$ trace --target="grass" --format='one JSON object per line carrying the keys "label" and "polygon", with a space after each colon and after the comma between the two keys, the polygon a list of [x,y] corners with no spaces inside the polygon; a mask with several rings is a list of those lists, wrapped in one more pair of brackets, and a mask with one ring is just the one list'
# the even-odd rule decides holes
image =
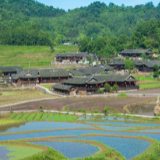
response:
{"label": "grass", "polygon": [[[35,90],[31,90],[27,89],[29,90],[21,90],[15,91],[1,92],[2,94],[0,97],[0,105],[5,105],[15,103],[21,102],[29,100],[39,99],[46,98],[52,98],[50,97],[54,98],[53,97],[52,95],[45,94],[39,91]],[[37,108],[38,110],[38,107]]]}
{"label": "grass", "polygon": [[152,139],[150,140],[154,141],[154,144],[149,148],[150,149],[146,151],[148,152],[145,152],[138,156],[133,158],[133,160],[158,160],[160,156],[160,142],[156,140]]}
{"label": "grass", "polygon": [[49,89],[51,88],[51,85],[42,85],[44,88]]}
{"label": "grass", "polygon": [[43,114],[41,118],[41,120],[45,121],[46,119],[47,121],[48,114]]}
{"label": "grass", "polygon": [[36,120],[34,121],[38,120],[37,121],[40,120],[43,114],[39,113],[37,114],[36,115],[33,120]]}
{"label": "grass", "polygon": [[127,97],[127,94],[125,93],[121,93],[117,95],[120,97]]}
{"label": "grass", "polygon": [[54,121],[59,121],[59,115],[57,114],[55,115],[54,116]]}
{"label": "grass", "polygon": [[140,89],[146,89],[155,88],[159,88],[160,87],[160,83],[154,83],[152,84],[141,84],[139,85]]}
{"label": "grass", "polygon": [[48,121],[52,121],[53,120],[53,116],[54,115],[50,114],[48,116]]}
{"label": "grass", "polygon": [[152,81],[156,82],[158,80],[151,77],[139,75],[134,75],[135,78],[141,81]]}
{"label": "grass", "polygon": [[31,156],[40,152],[42,152],[42,149],[32,147],[28,147],[17,145],[0,145],[0,146],[5,147],[10,151],[11,151],[11,152],[7,154],[10,158],[8,159],[12,160],[16,160],[25,158]]}
{"label": "grass", "polygon": [[0,119],[0,126],[6,125],[13,124],[21,122],[22,121],[10,119]]}
{"label": "grass", "polygon": [[60,114],[55,114],[55,115],[47,113],[24,113],[16,114],[12,113],[8,118],[8,120],[16,120],[31,121],[54,121],[52,120],[57,121],[73,121],[77,120],[77,119],[76,115],[72,115]]}
{"label": "grass", "polygon": [[4,66],[21,66],[26,69],[31,68],[48,68],[53,60],[54,58],[52,57],[58,53],[78,52],[78,46],[66,46],[62,45],[54,47],[54,53],[51,53],[50,48],[49,46],[16,46],[4,45],[0,45],[0,53],[1,65]]}

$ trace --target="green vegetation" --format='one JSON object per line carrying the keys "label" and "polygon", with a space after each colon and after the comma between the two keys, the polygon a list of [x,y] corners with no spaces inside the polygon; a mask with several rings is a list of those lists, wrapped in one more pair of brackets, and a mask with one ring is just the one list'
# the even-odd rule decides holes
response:
{"label": "green vegetation", "polygon": [[[47,151],[39,153],[29,158],[29,160],[38,160],[46,158],[44,159],[48,160],[66,160],[68,159],[64,157],[61,153],[50,148],[47,150]],[[28,160],[28,158],[23,159],[26,160]]]}
{"label": "green vegetation", "polygon": [[51,87],[51,85],[43,85],[43,87],[47,88],[45,89],[50,89]]}
{"label": "green vegetation", "polygon": [[10,91],[6,91],[2,92],[4,91],[0,92],[3,94],[0,97],[0,105],[4,105],[16,103],[20,102],[33,100],[36,99],[50,98],[51,96],[53,99],[53,96],[46,94],[43,93],[39,91],[30,89],[26,89],[28,90],[24,90]]}
{"label": "green vegetation", "polygon": [[127,97],[127,94],[125,93],[121,93],[117,95],[120,97]]}
{"label": "green vegetation", "polygon": [[[13,124],[19,123],[24,121],[20,121],[13,118],[14,119],[11,118],[9,119],[0,119],[0,126]],[[11,117],[11,116],[10,115],[10,117]],[[13,117],[13,116],[12,115],[12,117]]]}
{"label": "green vegetation", "polygon": [[128,58],[125,60],[125,70],[126,68],[129,72],[130,74],[132,69],[133,70],[135,67],[135,63],[131,60]]}
{"label": "green vegetation", "polygon": [[105,91],[104,89],[105,92],[110,92],[111,90],[111,86],[109,84],[105,84],[104,87]]}
{"label": "green vegetation", "polygon": [[158,160],[160,156],[160,142],[156,140],[152,139],[151,139],[154,143],[149,149],[147,152],[145,152],[138,156],[133,158],[133,160],[144,160],[142,159],[151,160]]}
{"label": "green vegetation", "polygon": [[[0,45],[1,50],[0,51],[1,65],[6,66],[17,66],[17,65],[27,69],[30,68],[37,68],[39,69],[43,67],[43,68],[47,68],[48,66],[53,67],[49,65],[54,59],[53,55],[57,55],[55,54],[60,53],[77,52],[78,50],[78,46],[63,46],[65,45],[56,46],[53,53],[50,52],[50,47],[46,46],[14,46],[4,45]],[[57,66],[52,66],[55,67]]]}
{"label": "green vegetation", "polygon": [[[48,46],[49,53],[53,52],[55,48],[54,47],[62,43],[62,41],[69,40],[72,42],[80,41],[79,43],[80,51],[85,51],[97,53],[99,57],[111,57],[116,56],[118,52],[126,48],[148,48],[152,49],[158,53],[160,44],[159,34],[160,26],[159,16],[160,12],[160,3],[155,7],[152,2],[147,3],[144,5],[136,5],[135,7],[127,6],[119,6],[113,3],[108,6],[104,3],[99,2],[95,2],[86,7],[77,8],[66,12],[63,10],[43,5],[34,0],[25,1],[25,0],[14,1],[10,0],[0,0],[0,27],[1,31],[0,36],[0,44],[19,45],[31,45],[35,46],[38,45],[44,46],[44,45]],[[17,62],[21,62],[18,59]]]}
{"label": "green vegetation", "polygon": [[141,84],[139,85],[140,89],[145,89],[156,88],[160,88],[160,83],[157,83],[153,84]]}
{"label": "green vegetation", "polygon": [[[5,121],[1,120],[3,121],[0,121],[0,125],[2,122],[2,124],[15,122],[16,124],[16,122],[25,121],[73,121],[77,120],[77,117],[74,115],[57,114],[45,113],[23,113],[17,114],[11,113],[9,117],[8,118],[7,117],[8,121],[7,120]],[[18,121],[19,120],[21,121]]]}
{"label": "green vegetation", "polygon": [[150,81],[151,82],[152,81],[157,82],[157,80],[150,76],[146,76],[138,75],[134,75],[135,78],[141,81]]}
{"label": "green vegetation", "polygon": [[7,147],[8,150],[12,152],[7,154],[9,155],[7,156],[11,157],[10,160],[16,160],[25,158],[39,153],[40,152],[42,152],[42,149],[38,148],[30,147],[32,146],[27,147],[22,145],[0,145],[0,147],[2,146]]}

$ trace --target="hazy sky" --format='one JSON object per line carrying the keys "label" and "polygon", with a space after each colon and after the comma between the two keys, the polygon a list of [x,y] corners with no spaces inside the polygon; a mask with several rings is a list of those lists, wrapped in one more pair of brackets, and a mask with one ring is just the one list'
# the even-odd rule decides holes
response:
{"label": "hazy sky", "polygon": [[[87,6],[91,3],[97,1],[95,0],[37,0],[37,1],[47,5],[52,6],[55,8],[61,8],[66,10],[71,9],[78,8],[82,6]],[[125,6],[134,6],[138,4],[144,4],[148,2],[152,1],[155,6],[157,6],[160,1],[160,0],[100,0],[98,1],[103,2],[107,4],[107,5],[111,2],[112,2],[117,5],[125,4]]]}

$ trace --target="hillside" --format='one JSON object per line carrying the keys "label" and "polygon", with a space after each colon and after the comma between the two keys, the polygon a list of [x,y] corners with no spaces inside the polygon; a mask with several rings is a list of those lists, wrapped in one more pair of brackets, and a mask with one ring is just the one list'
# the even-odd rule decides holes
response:
{"label": "hillside", "polygon": [[65,12],[65,11],[61,9],[55,9],[55,8],[51,6],[47,6],[38,2],[34,0],[1,0],[0,3],[0,8],[6,10],[10,12],[22,14],[26,16],[39,17],[55,17],[60,16],[66,13]]}
{"label": "hillside", "polygon": [[[159,30],[160,8],[160,2],[158,6],[154,6],[152,2],[150,2],[144,5],[138,5],[134,7],[128,6],[118,6],[112,3],[107,6],[105,3],[95,2],[86,7],[79,8],[66,12],[60,9],[56,9],[50,5],[50,7],[40,3],[34,0],[0,0],[0,44],[19,45],[24,45],[31,46],[35,45],[46,46],[55,46],[62,43],[63,40],[69,40],[72,42],[79,40],[81,41],[87,37],[87,47],[80,48],[81,52],[82,50],[89,51],[107,56],[110,54],[115,55],[124,48],[132,47],[133,48],[150,48],[158,52],[159,52]],[[151,27],[146,28],[145,24]],[[150,28],[154,31],[149,32]],[[90,40],[94,42],[90,42]],[[96,46],[98,42],[98,46]]]}

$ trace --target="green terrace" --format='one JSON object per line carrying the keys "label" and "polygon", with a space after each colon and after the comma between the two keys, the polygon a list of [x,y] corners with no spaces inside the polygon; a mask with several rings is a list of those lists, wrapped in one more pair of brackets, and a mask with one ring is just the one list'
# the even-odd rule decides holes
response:
{"label": "green terrace", "polygon": [[46,113],[41,112],[37,113],[27,113],[13,114],[15,113],[10,114],[10,116],[6,119],[13,120],[29,121],[75,121],[77,120],[77,116],[76,115],[60,114],[56,114]]}

